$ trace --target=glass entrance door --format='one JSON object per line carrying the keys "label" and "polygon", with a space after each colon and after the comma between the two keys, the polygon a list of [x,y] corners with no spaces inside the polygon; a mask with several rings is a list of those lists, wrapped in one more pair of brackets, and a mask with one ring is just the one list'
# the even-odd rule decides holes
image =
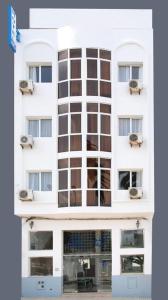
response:
{"label": "glass entrance door", "polygon": [[64,292],[88,292],[107,291],[111,291],[111,236],[109,231],[86,231],[80,232],[75,231],[73,232],[64,232],[64,273],[63,280]]}

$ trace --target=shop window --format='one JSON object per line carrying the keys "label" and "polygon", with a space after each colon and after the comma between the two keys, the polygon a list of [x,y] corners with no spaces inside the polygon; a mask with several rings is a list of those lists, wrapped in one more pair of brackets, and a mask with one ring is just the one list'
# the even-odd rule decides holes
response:
{"label": "shop window", "polygon": [[53,258],[51,257],[31,257],[30,260],[30,276],[52,276],[53,274]]}
{"label": "shop window", "polygon": [[53,248],[53,232],[51,231],[37,231],[35,232],[30,232],[30,250],[52,250]]}
{"label": "shop window", "polygon": [[124,255],[122,256],[121,257],[121,272],[124,273],[143,273],[144,267],[144,255]]}
{"label": "shop window", "polygon": [[121,233],[121,248],[142,248],[144,247],[143,230],[122,230]]}

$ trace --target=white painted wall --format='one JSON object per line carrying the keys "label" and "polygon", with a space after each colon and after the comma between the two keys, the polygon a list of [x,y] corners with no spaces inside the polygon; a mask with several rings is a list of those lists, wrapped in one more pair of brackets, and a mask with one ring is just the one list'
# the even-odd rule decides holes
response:
{"label": "white painted wall", "polygon": [[[151,10],[43,10],[31,9],[30,14],[30,28],[46,28],[50,29],[29,29],[21,30],[22,42],[18,45],[15,57],[15,157],[15,214],[22,216],[40,215],[47,216],[54,216],[58,218],[71,216],[87,218],[89,216],[95,217],[136,216],[152,216],[154,209],[154,185],[153,147],[154,143],[153,136],[153,39]],[[57,158],[67,157],[67,153],[57,154],[57,103],[62,103],[70,101],[86,103],[88,100],[99,101],[112,104],[112,153],[106,153],[102,155],[112,158],[112,208],[89,207],[73,208],[57,208]],[[86,97],[85,92],[85,84],[83,84],[83,96],[60,99],[57,99],[57,51],[62,49],[76,47],[84,48],[88,47],[104,48],[112,51],[112,98]],[[31,170],[51,170],[53,175],[53,192],[35,192],[35,202],[29,203],[22,203],[18,198],[18,190],[27,187],[27,173]],[[53,82],[46,84],[36,83],[34,96],[28,95],[22,96],[18,89],[19,80],[27,78],[28,64],[33,63],[52,63],[53,69]],[[20,135],[26,133],[26,118],[35,117],[52,117],[52,138],[35,138],[35,144],[33,149],[21,149],[19,142]],[[143,63],[143,79],[144,89],[141,95],[129,95],[127,84],[118,82],[118,64],[122,62],[138,62]],[[128,116],[143,115],[143,132],[144,142],[141,148],[130,148],[126,137],[118,137],[118,116]],[[118,191],[118,171],[120,169],[143,169],[143,182],[144,198],[138,201],[128,199],[128,191]],[[100,152],[84,152],[69,153],[69,157],[82,156],[84,163],[87,155],[100,156]],[[86,177],[86,170],[84,167],[82,172],[83,184],[83,196],[85,195]],[[82,61],[83,69],[82,77],[85,83],[86,75],[85,54]],[[85,112],[83,110],[83,133],[85,134],[86,123]]]}

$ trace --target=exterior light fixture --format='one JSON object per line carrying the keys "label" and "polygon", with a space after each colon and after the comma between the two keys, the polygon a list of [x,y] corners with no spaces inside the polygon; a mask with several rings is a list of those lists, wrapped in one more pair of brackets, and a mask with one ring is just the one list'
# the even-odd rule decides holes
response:
{"label": "exterior light fixture", "polygon": [[32,229],[34,225],[34,221],[31,221],[29,224],[30,228]]}
{"label": "exterior light fixture", "polygon": [[138,229],[140,225],[140,222],[137,218],[136,225],[137,229]]}

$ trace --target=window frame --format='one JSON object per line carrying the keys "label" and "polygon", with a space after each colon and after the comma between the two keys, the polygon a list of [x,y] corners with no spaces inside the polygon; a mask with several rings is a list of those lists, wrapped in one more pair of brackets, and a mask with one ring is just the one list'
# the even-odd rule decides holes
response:
{"label": "window frame", "polygon": [[[135,249],[145,249],[145,232],[144,228],[138,228],[140,229],[134,228],[121,228],[120,231],[120,250],[129,249],[129,250],[132,249],[130,250]],[[143,241],[143,247],[122,247],[122,232],[127,231],[137,231],[140,230],[142,231]]]}
{"label": "window frame", "polygon": [[[137,62],[133,63],[135,62],[128,63],[130,62],[123,63],[125,62],[119,62],[118,65],[118,83],[127,83],[131,80],[138,80],[142,82],[143,82],[143,77],[144,77],[143,73],[143,69],[144,65],[143,62]],[[124,81],[120,81],[120,67],[129,67],[129,80]],[[132,78],[132,68],[134,67],[139,67],[139,75],[140,75],[138,79],[136,79]]]}
{"label": "window frame", "polygon": [[[30,179],[29,174],[36,173],[38,173],[39,183],[39,189],[37,190],[33,190],[32,188],[33,192],[52,192],[53,190],[53,172],[50,170],[41,171],[37,170],[30,170],[28,171],[27,172],[27,186],[29,190],[30,188],[29,189],[30,183]],[[42,190],[42,176],[41,174],[43,173],[51,173],[51,190]]]}
{"label": "window frame", "polygon": [[[29,263],[28,262],[29,266],[29,276],[34,278],[35,277],[46,277],[51,276],[49,277],[53,276],[54,272],[54,264],[53,255],[43,255],[39,254],[41,255],[35,256],[32,255],[28,257]],[[35,258],[51,258],[52,260],[52,274],[46,275],[32,275],[31,272],[31,259],[32,259]],[[47,251],[49,251],[48,249]],[[51,249],[50,251],[52,251]]]}
{"label": "window frame", "polygon": [[[144,274],[145,260],[145,254],[143,253],[132,254],[132,252],[129,254],[120,254],[120,274],[125,275],[129,274],[133,275],[133,274],[137,275],[140,274]],[[141,272],[122,272],[122,257],[129,257],[132,256],[143,256],[143,271]]]}
{"label": "window frame", "polygon": [[[28,251],[32,251],[30,252],[35,253],[37,251],[41,251],[39,252],[44,251],[46,252],[49,251],[49,252],[54,250],[54,234],[53,230],[45,230],[41,229],[43,230],[39,229],[41,230],[31,230],[29,231],[28,240]],[[51,232],[52,234],[52,249],[31,249],[31,233],[37,233],[40,232]]]}
{"label": "window frame", "polygon": [[[46,138],[52,138],[53,136],[53,121],[52,117],[34,117],[30,116],[32,117],[26,117],[26,131],[29,136],[29,121],[38,121],[38,136],[36,137],[33,136],[33,139]],[[50,120],[51,122],[51,136],[41,136],[41,121],[43,121],[44,120]]]}
{"label": "window frame", "polygon": [[131,188],[132,188],[132,173],[135,172],[140,172],[141,180],[141,186],[137,186],[136,188],[143,188],[143,169],[119,169],[118,172],[118,191],[127,191],[127,189],[121,189],[120,187],[120,183],[119,172],[126,171],[124,172],[129,172],[129,184],[130,182],[128,189]]}
{"label": "window frame", "polygon": [[[132,121],[135,120],[140,120],[141,122],[142,131],[140,132],[138,132],[136,133],[143,134],[143,121],[144,119],[142,115],[134,116],[127,116],[123,115],[125,116],[120,115],[119,117],[118,115],[118,136],[121,137],[128,137],[129,134],[134,133],[133,129],[132,131]],[[129,119],[129,121],[130,133],[127,135],[120,135],[120,119]]]}
{"label": "window frame", "polygon": [[[53,81],[53,66],[51,61],[51,63],[47,62],[48,63],[43,62],[45,63],[27,63],[27,76],[28,80],[33,80],[30,77],[30,67],[38,67],[39,69],[39,81],[33,81],[34,84],[51,84]],[[41,67],[51,67],[51,81],[47,81],[46,83],[46,81],[42,82],[44,81],[41,81]]]}

